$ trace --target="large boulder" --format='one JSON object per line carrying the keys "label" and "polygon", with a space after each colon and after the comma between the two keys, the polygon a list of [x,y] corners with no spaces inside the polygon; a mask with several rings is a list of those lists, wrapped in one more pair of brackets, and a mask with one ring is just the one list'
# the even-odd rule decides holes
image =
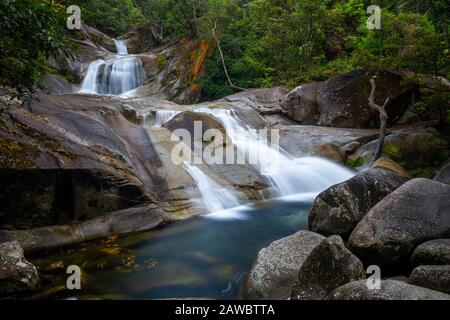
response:
{"label": "large boulder", "polygon": [[375,289],[369,289],[366,280],[357,281],[349,283],[333,291],[328,297],[329,300],[450,300],[450,295],[440,292],[405,283],[400,281],[390,280],[381,281],[381,287],[379,290]]}
{"label": "large boulder", "polygon": [[414,249],[420,244],[429,240],[450,237],[450,186],[426,179],[415,179],[408,182],[379,202],[360,222],[350,236],[349,241],[350,250],[356,254],[365,262],[387,267],[398,267],[409,260]]}
{"label": "large boulder", "polygon": [[[420,174],[425,168],[438,166],[448,157],[447,144],[437,130],[433,128],[415,128],[413,129],[406,129],[397,131],[387,136],[384,145],[382,155],[387,158],[394,160],[404,168],[414,174]],[[358,162],[362,165],[370,163],[378,144],[378,138],[362,146],[353,154],[348,159],[353,162]]]}
{"label": "large boulder", "polygon": [[320,194],[315,200],[309,215],[309,230],[326,235],[340,235],[347,238],[356,226],[372,207],[407,181],[408,179],[397,175],[389,171],[374,169],[369,169],[342,183],[331,187]]}
{"label": "large boulder", "polygon": [[282,111],[289,117],[303,124],[316,124],[318,120],[319,116],[317,109],[318,108],[317,101],[317,93],[319,84],[309,84],[297,87],[287,94],[282,101],[281,106]]}
{"label": "large boulder", "polygon": [[335,289],[347,283],[359,280],[365,279],[365,271],[362,262],[346,248],[342,239],[338,236],[333,236],[324,240],[317,246],[313,249],[300,268],[298,278],[294,285],[292,292],[291,299],[296,300],[319,300],[324,298]]}
{"label": "large boulder", "polygon": [[419,286],[442,292],[450,294],[450,265],[444,265],[440,266],[434,265],[423,265],[425,266],[420,266],[414,269],[409,279],[410,283]]}
{"label": "large boulder", "polygon": [[450,265],[450,239],[438,239],[426,242],[420,245],[415,249],[411,259],[415,265]]}
{"label": "large boulder", "polygon": [[293,285],[298,276],[299,271],[302,265],[311,252],[325,237],[308,231],[300,231],[298,233],[274,242],[267,247],[261,250],[247,277],[242,289],[241,294],[244,299],[259,300],[265,300],[270,299],[281,300],[289,298],[291,294]]}
{"label": "large boulder", "polygon": [[436,176],[434,179],[436,181],[444,183],[450,185],[450,163],[449,163],[445,165]]}
{"label": "large boulder", "polygon": [[293,125],[283,125],[278,127],[280,139],[279,144],[281,148],[296,157],[315,156],[319,156],[344,163],[348,155],[352,153],[363,144],[374,139],[376,134],[371,130],[346,129],[340,128],[334,128],[315,126]]}
{"label": "large boulder", "polygon": [[39,285],[39,276],[36,268],[29,262],[25,258],[22,248],[18,242],[5,242],[0,244],[0,294],[9,294],[30,291],[38,289]]}
{"label": "large boulder", "polygon": [[[371,90],[370,79],[374,73],[369,71],[357,71],[335,77],[324,83],[311,84],[296,88],[283,100],[282,109],[288,116],[302,124],[310,124],[337,127],[356,128],[377,126],[378,113],[369,107],[368,98]],[[394,122],[400,118],[406,109],[410,101],[411,87],[401,85],[403,76],[394,72],[380,71],[378,75],[379,79],[375,100],[378,104],[383,104],[388,97],[392,100],[387,107],[390,122]]]}
{"label": "large boulder", "polygon": [[218,101],[224,101],[232,103],[237,106],[242,108],[249,107],[253,108],[263,115],[267,115],[281,113],[281,109],[280,105],[281,101],[288,92],[287,87],[276,87],[270,88],[257,89],[245,91],[226,97]]}

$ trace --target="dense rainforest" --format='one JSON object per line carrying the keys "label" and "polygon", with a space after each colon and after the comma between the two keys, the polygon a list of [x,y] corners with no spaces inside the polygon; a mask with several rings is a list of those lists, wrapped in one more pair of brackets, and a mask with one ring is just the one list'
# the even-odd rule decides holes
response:
{"label": "dense rainforest", "polygon": [[[205,100],[219,98],[234,92],[239,88],[268,87],[278,85],[286,85],[292,88],[303,82],[327,79],[337,74],[361,68],[371,68],[412,71],[411,81],[420,81],[420,75],[450,76],[449,56],[450,52],[449,18],[450,6],[448,1],[385,0],[381,1],[348,0],[344,1],[332,0],[309,1],[303,0],[129,0],[27,1],[2,0],[0,4],[2,15],[0,23],[0,65],[1,83],[17,87],[32,88],[44,72],[51,72],[46,67],[45,61],[48,56],[66,47],[69,39],[74,34],[65,28],[66,6],[77,3],[81,8],[83,21],[112,36],[118,36],[132,29],[144,29],[148,34],[148,46],[155,46],[187,39],[206,40],[211,48],[206,63],[206,72],[199,82]],[[366,9],[369,4],[376,4],[382,7],[382,27],[378,30],[368,30],[366,24],[368,15]],[[436,91],[428,88],[422,91],[427,96],[425,108],[447,100],[448,96],[436,95]],[[224,72],[218,44],[221,48],[229,79]]]}

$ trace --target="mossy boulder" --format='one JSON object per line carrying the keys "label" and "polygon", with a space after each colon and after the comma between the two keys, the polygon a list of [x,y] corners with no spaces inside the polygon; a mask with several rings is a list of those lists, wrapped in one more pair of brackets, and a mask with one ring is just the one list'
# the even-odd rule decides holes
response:
{"label": "mossy boulder", "polygon": [[[418,128],[416,129],[406,129],[397,131],[387,136],[385,142],[382,152],[382,156],[396,162],[414,176],[420,175],[428,168],[433,168],[437,167],[448,158],[448,145],[436,129],[432,128]],[[348,158],[348,162],[355,163],[360,167],[370,163],[378,144],[378,139],[364,145]]]}

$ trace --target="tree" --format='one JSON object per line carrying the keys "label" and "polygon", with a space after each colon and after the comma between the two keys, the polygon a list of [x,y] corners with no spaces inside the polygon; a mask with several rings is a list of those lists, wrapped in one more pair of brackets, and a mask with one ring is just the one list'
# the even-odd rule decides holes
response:
{"label": "tree", "polygon": [[48,70],[47,60],[49,56],[58,52],[67,44],[65,32],[65,8],[54,1],[46,0],[1,0],[0,5],[0,11],[2,15],[0,22],[0,84],[15,88],[20,95],[31,91],[41,78]]}

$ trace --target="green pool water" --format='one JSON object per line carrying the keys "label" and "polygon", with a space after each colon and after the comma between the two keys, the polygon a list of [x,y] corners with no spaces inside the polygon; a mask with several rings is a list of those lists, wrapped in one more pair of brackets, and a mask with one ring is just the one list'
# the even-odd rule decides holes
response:
{"label": "green pool water", "polygon": [[[245,206],[217,215],[200,217],[166,226],[160,229],[134,236],[121,239],[113,239],[34,260],[35,264],[47,266],[57,262],[64,262],[64,266],[77,265],[82,268],[82,291],[63,291],[64,297],[87,299],[97,298],[106,299],[145,299],[192,298],[238,299],[240,285],[256,257],[259,250],[276,240],[307,228],[307,216],[313,199],[291,199],[270,201]],[[60,275],[51,277],[53,286],[64,288],[66,276],[62,270]]]}

